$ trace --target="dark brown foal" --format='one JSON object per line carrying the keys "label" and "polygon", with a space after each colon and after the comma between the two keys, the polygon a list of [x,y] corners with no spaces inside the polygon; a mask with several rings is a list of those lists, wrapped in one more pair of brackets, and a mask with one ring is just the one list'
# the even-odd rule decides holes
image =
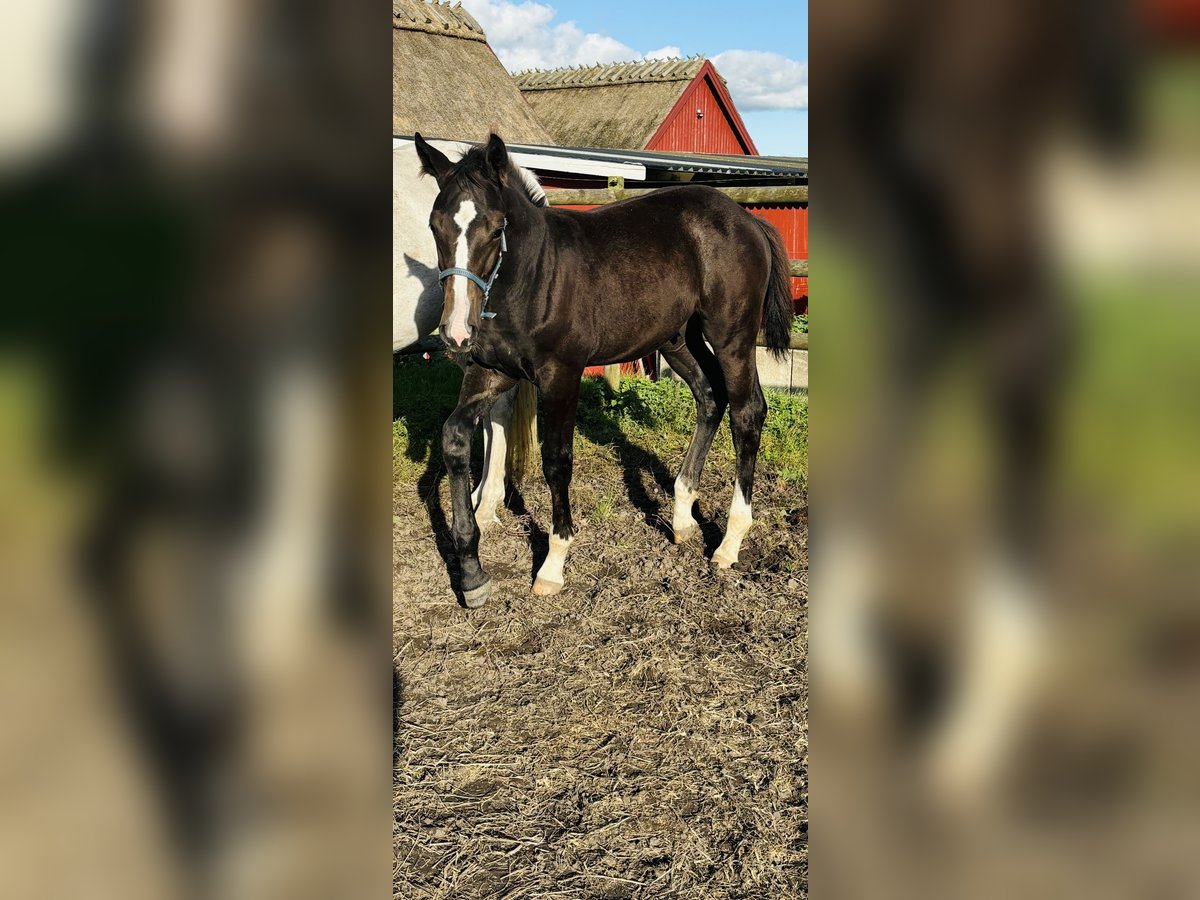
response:
{"label": "dark brown foal", "polygon": [[712,188],[682,185],[585,213],[535,206],[522,189],[503,142],[495,135],[454,164],[417,134],[415,143],[425,171],[437,179],[440,190],[429,219],[437,244],[444,295],[442,338],[457,352],[470,354],[459,405],[444,427],[443,452],[451,482],[454,542],[461,567],[464,601],[473,608],[485,602],[491,585],[478,560],[479,533],[471,514],[468,463],[471,428],[518,378],[533,381],[543,393],[543,468],[552,498],[553,520],[549,552],[532,587],[535,593],[550,594],[562,589],[564,561],[574,534],[569,495],[577,401],[584,367],[634,360],[660,348],[694,393],[698,410],[696,431],[676,481],[676,541],[685,540],[697,530],[691,512],[703,463],[721,416],[728,406],[738,468],[726,535],[712,559],[719,568],[734,565],[750,522],[753,479],[766,407],[755,363],[756,336],[763,321],[769,348],[780,354],[787,348],[792,314],[788,256],[776,231]]}

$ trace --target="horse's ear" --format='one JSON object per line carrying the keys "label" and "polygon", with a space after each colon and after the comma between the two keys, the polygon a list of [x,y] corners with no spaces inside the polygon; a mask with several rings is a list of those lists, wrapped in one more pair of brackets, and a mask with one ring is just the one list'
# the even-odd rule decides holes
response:
{"label": "horse's ear", "polygon": [[502,139],[493,132],[489,137],[485,150],[485,158],[489,168],[501,185],[506,183],[509,165],[508,151]]}
{"label": "horse's ear", "polygon": [[434,177],[440,186],[452,166],[445,154],[428,144],[418,131],[415,135],[415,145],[417,153],[422,165],[422,171]]}

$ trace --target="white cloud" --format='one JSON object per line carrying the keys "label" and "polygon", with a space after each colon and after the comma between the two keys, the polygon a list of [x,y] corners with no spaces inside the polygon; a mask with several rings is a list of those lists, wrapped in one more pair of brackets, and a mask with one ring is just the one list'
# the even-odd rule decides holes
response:
{"label": "white cloud", "polygon": [[713,57],[713,63],[726,81],[735,105],[742,111],[773,109],[808,109],[808,65],[771,52],[747,50],[728,50]]}
{"label": "white cloud", "polygon": [[[509,71],[647,59],[679,57],[683,55],[680,47],[671,45],[641,52],[608,35],[583,31],[575,21],[556,22],[557,10],[547,4],[528,0],[518,3],[507,0],[466,0],[464,4],[485,30],[491,47]],[[735,104],[742,111],[778,109],[803,110],[808,109],[808,65],[771,52],[733,49],[719,54],[712,60],[726,80]]]}
{"label": "white cloud", "polygon": [[683,55],[680,47],[669,45],[658,49],[649,51],[644,54],[644,58],[649,59],[681,58]]}
{"label": "white cloud", "polygon": [[610,36],[598,33],[586,33],[573,21],[553,23],[557,11],[553,7],[530,0],[518,4],[504,0],[466,0],[464,5],[485,30],[490,45],[500,60],[511,73],[532,68],[555,68],[573,65],[603,63],[683,55],[679,47],[668,46],[643,54]]}

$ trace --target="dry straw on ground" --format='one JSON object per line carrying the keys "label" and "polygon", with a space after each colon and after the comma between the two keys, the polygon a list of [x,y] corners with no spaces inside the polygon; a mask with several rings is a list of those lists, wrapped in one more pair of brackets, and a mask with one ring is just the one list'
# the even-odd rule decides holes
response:
{"label": "dry straw on ground", "polygon": [[706,560],[721,536],[733,473],[729,460],[711,458],[702,486],[705,540],[678,549],[669,542],[669,482],[662,466],[638,472],[611,449],[578,444],[573,496],[580,532],[567,563],[567,590],[550,599],[530,595],[534,557],[545,555],[549,492],[536,476],[484,536],[480,556],[498,584],[486,608],[469,612],[455,602],[445,562],[446,483],[434,467],[418,485],[398,483],[395,492],[395,894],[405,898],[788,898],[804,896],[807,837],[806,625],[807,501],[794,487],[760,470],[755,522],[737,570],[717,573]]}

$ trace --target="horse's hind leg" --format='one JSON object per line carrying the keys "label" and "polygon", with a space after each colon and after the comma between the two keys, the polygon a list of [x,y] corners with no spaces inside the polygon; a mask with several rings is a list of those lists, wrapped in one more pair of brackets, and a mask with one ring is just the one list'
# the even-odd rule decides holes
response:
{"label": "horse's hind leg", "polygon": [[569,490],[573,467],[573,440],[582,372],[582,367],[555,366],[539,373],[539,386],[542,390],[545,427],[542,449],[544,474],[551,494],[553,522],[548,554],[537,574],[533,588],[534,594],[545,595],[559,593],[564,582],[563,568],[574,531],[570,505]]}
{"label": "horse's hind leg", "polygon": [[483,470],[480,481],[472,497],[473,506],[477,522],[480,528],[497,523],[496,510],[504,495],[505,458],[507,450],[507,431],[511,418],[517,389],[515,387],[500,397],[493,406],[488,419],[483,425],[484,435]]}
{"label": "horse's hind leg", "polygon": [[682,544],[699,532],[691,510],[697,498],[701,472],[715,434],[726,407],[726,397],[724,381],[715,357],[700,338],[693,342],[694,350],[685,344],[673,349],[664,348],[660,352],[674,371],[688,384],[696,401],[697,411],[695,431],[685,454],[674,485],[674,506],[672,523],[675,543]]}
{"label": "horse's hind leg", "polygon": [[725,537],[712,558],[718,568],[728,568],[736,563],[742,540],[752,524],[751,502],[756,464],[762,429],[766,414],[766,404],[759,381],[754,353],[754,345],[753,336],[716,351],[724,374],[729,404],[731,429],[736,456],[736,478]]}

